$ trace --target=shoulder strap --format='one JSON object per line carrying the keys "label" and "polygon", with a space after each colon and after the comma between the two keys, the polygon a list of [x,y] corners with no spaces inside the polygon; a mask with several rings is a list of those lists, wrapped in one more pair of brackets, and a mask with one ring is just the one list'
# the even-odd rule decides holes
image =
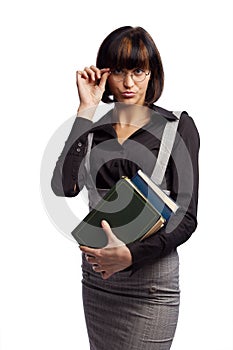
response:
{"label": "shoulder strap", "polygon": [[159,185],[161,184],[164,177],[167,166],[171,153],[175,138],[178,125],[180,117],[182,113],[183,112],[173,112],[173,113],[178,119],[174,121],[170,122],[168,121],[165,126],[161,141],[161,143],[157,160],[152,174],[151,177],[154,182]]}
{"label": "shoulder strap", "polygon": [[87,150],[85,157],[85,164],[86,170],[87,170],[89,174],[90,172],[90,154],[92,146],[93,138],[93,133],[89,133],[88,135]]}

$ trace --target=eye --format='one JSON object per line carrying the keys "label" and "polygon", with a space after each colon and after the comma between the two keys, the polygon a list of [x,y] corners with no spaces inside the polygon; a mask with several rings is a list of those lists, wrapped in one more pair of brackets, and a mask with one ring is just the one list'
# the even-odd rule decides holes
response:
{"label": "eye", "polygon": [[122,75],[123,73],[122,69],[118,68],[113,69],[111,70],[112,74],[117,75]]}
{"label": "eye", "polygon": [[140,76],[144,74],[144,71],[142,69],[138,68],[134,70],[133,73],[135,76]]}

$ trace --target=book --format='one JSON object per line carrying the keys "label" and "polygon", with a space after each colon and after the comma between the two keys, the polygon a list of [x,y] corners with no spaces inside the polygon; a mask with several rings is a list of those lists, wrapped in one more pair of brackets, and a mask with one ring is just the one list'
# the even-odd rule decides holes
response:
{"label": "book", "polygon": [[148,200],[128,177],[122,177],[107,193],[71,233],[79,244],[95,248],[102,248],[108,244],[107,237],[101,226],[101,221],[104,219],[109,223],[114,234],[122,241],[126,244],[138,240],[142,240],[155,233],[164,225],[165,221],[164,217],[161,214]]}
{"label": "book", "polygon": [[148,200],[159,212],[167,221],[170,218],[171,214],[176,212],[179,207],[166,193],[141,170],[137,170],[139,171],[133,176],[131,180]]}

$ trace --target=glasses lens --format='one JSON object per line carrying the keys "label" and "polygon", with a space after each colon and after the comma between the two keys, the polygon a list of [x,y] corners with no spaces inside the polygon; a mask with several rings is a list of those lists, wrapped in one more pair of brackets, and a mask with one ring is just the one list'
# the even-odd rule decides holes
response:
{"label": "glasses lens", "polygon": [[119,82],[124,80],[128,73],[130,75],[132,79],[136,82],[141,82],[145,80],[147,74],[142,70],[140,69],[135,69],[133,72],[129,73],[125,72],[122,70],[121,70],[116,69],[111,71],[111,74],[114,80],[114,81]]}
{"label": "glasses lens", "polygon": [[135,70],[132,75],[133,76],[133,80],[136,82],[140,82],[144,80],[145,80],[146,76],[146,73],[144,71],[140,70]]}
{"label": "glasses lens", "polygon": [[115,81],[117,82],[125,80],[124,79],[125,74],[122,70],[118,69],[113,69],[111,72],[111,74],[114,80]]}

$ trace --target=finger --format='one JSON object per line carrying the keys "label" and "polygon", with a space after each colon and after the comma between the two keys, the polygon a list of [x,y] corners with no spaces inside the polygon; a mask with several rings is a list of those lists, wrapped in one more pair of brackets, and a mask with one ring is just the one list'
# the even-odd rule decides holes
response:
{"label": "finger", "polygon": [[103,68],[101,69],[100,70],[101,76],[105,73],[109,73],[110,75],[110,68]]}
{"label": "finger", "polygon": [[[104,68],[100,69],[93,65],[92,64],[89,68],[91,70],[94,72],[95,72],[95,78],[96,76],[97,80],[100,80],[103,74],[107,72],[110,72],[110,68]],[[86,69],[88,69],[88,68],[87,66]]]}
{"label": "finger", "polygon": [[101,70],[96,67],[93,65],[91,65],[90,68],[91,69],[95,72],[97,79],[101,79]]}
{"label": "finger", "polygon": [[87,79],[88,77],[88,76],[87,72],[83,71],[80,71],[80,70],[76,72],[76,80],[80,79],[81,78]]}
{"label": "finger", "polygon": [[92,258],[96,259],[96,257],[90,254],[85,253],[86,258]]}
{"label": "finger", "polygon": [[85,258],[88,259],[95,259],[97,258],[93,255],[92,255],[85,253]]}
{"label": "finger", "polygon": [[105,88],[106,82],[110,74],[110,71],[107,71],[103,73],[100,80],[99,85],[100,88],[104,90]]}
{"label": "finger", "polygon": [[103,271],[100,273],[102,278],[104,279],[105,271]]}
{"label": "finger", "polygon": [[123,244],[125,243],[118,239],[112,231],[110,226],[106,220],[102,220],[101,223],[103,229],[107,237],[108,241],[108,245],[105,247],[115,247],[125,245]]}
{"label": "finger", "polygon": [[95,257],[96,257],[97,253],[97,250],[93,248],[90,248],[86,246],[80,246],[79,248],[82,252],[87,253],[87,254],[92,256]]}
{"label": "finger", "polygon": [[107,271],[102,271],[101,273],[101,277],[105,280],[112,276],[113,274],[114,273],[105,272]]}
{"label": "finger", "polygon": [[94,264],[92,266],[93,271],[98,272],[96,270],[98,266]]}
{"label": "finger", "polygon": [[85,67],[84,71],[87,73],[89,78],[93,81],[95,81],[99,79],[97,76],[95,71],[88,67]]}
{"label": "finger", "polygon": [[92,267],[92,269],[96,272],[100,273],[104,272],[102,266],[101,266],[97,264],[93,264]]}
{"label": "finger", "polygon": [[106,72],[110,72],[110,68],[101,68],[100,71],[102,73]]}
{"label": "finger", "polygon": [[95,264],[96,262],[96,258],[95,257],[85,256],[87,262],[91,264]]}

